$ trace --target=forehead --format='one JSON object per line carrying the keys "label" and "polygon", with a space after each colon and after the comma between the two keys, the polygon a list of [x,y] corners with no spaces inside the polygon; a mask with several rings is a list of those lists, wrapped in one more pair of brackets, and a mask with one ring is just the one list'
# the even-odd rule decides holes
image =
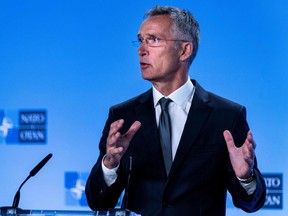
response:
{"label": "forehead", "polygon": [[149,34],[166,34],[164,35],[172,34],[172,30],[173,22],[171,18],[167,15],[156,15],[158,16],[153,16],[143,21],[143,22],[140,27],[140,29],[138,33],[138,35],[142,35],[143,36]]}

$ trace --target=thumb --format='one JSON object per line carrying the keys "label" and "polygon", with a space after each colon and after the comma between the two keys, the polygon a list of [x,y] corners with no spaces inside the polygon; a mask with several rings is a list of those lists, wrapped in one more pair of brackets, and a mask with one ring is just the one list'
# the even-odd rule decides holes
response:
{"label": "thumb", "polygon": [[226,142],[227,146],[229,152],[234,150],[235,148],[235,144],[233,138],[233,137],[230,132],[229,130],[225,130],[223,133],[224,138]]}

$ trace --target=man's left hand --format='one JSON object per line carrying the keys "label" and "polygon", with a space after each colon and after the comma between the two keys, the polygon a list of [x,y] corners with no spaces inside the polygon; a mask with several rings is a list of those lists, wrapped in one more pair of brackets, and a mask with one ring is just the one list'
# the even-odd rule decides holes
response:
{"label": "man's left hand", "polygon": [[241,147],[236,147],[234,142],[233,137],[230,132],[231,131],[225,130],[223,133],[227,146],[229,153],[230,160],[236,176],[242,179],[247,179],[251,176],[254,165],[255,152],[256,144],[252,136],[252,132],[248,131],[245,141]]}

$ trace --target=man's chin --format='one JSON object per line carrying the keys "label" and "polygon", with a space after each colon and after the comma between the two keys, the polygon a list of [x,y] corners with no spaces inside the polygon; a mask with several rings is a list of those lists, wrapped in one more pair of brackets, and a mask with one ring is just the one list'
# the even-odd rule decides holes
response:
{"label": "man's chin", "polygon": [[153,79],[150,75],[149,77],[149,73],[148,75],[146,71],[146,73],[142,71],[142,77],[143,79],[148,81],[152,81]]}

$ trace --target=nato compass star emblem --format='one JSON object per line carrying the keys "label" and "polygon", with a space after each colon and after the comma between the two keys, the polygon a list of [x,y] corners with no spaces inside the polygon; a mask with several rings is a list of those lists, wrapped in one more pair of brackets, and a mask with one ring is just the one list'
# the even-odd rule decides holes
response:
{"label": "nato compass star emblem", "polygon": [[7,137],[9,129],[12,129],[13,128],[13,124],[12,120],[8,117],[4,117],[0,126],[0,136],[4,137],[5,138]]}

